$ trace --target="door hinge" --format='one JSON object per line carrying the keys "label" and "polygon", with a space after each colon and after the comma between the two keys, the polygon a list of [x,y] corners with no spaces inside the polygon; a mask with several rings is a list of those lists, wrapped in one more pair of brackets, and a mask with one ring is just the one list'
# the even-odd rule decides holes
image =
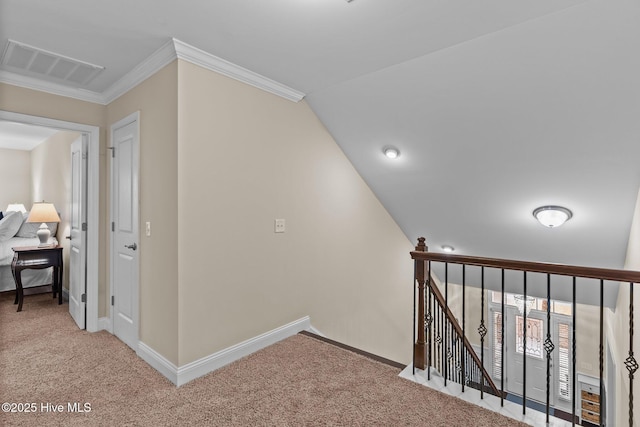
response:
{"label": "door hinge", "polygon": [[86,303],[86,295],[84,292],[81,296],[81,302]]}
{"label": "door hinge", "polygon": [[87,224],[88,223],[84,222],[82,224],[82,231],[87,231]]}
{"label": "door hinge", "polygon": [[111,231],[114,232],[115,230],[115,222],[112,222],[111,225]]}
{"label": "door hinge", "polygon": [[112,295],[111,298],[111,305],[113,306],[115,302],[115,296]]}
{"label": "door hinge", "polygon": [[115,158],[115,152],[116,148],[114,147],[107,147],[108,150],[111,150],[112,156],[112,158]]}

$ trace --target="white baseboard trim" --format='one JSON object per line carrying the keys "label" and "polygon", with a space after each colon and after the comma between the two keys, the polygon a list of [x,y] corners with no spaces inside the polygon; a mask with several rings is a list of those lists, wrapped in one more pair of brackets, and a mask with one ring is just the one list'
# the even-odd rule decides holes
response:
{"label": "white baseboard trim", "polygon": [[178,381],[177,375],[178,367],[170,361],[150,347],[139,340],[138,344],[138,348],[136,352],[141,358],[173,383],[177,385]]}
{"label": "white baseboard trim", "polygon": [[111,326],[111,319],[108,317],[102,317],[98,319],[98,330],[105,330],[110,332],[112,331]]}
{"label": "white baseboard trim", "polygon": [[140,341],[137,352],[139,356],[172,382],[178,386],[182,385],[192,380],[207,374],[255,352],[298,333],[304,330],[312,330],[310,323],[310,318],[307,316],[217,352],[182,366],[178,367],[144,343]]}

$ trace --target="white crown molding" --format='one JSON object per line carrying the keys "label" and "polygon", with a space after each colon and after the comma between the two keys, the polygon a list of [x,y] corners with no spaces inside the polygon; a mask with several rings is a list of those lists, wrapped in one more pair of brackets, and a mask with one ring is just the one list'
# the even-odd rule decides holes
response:
{"label": "white crown molding", "polygon": [[178,58],[200,66],[206,69],[211,70],[279,96],[294,102],[298,102],[304,98],[305,94],[292,88],[223,59],[187,44],[177,39],[173,39],[176,53]]}
{"label": "white crown molding", "polygon": [[103,95],[99,93],[81,89],[66,86],[19,74],[4,70],[0,70],[0,82],[12,85],[57,95],[94,103],[103,104]]}
{"label": "white crown molding", "polygon": [[139,64],[124,76],[103,92],[103,104],[108,104],[124,94],[154,74],[177,58],[173,40],[170,40],[157,50],[150,56]]}
{"label": "white crown molding", "polygon": [[312,327],[310,326],[310,317],[306,316],[302,318],[217,352],[182,366],[178,367],[170,361],[147,345],[139,341],[137,354],[151,366],[176,385],[180,386],[192,380],[207,374],[255,352]]}
{"label": "white crown molding", "polygon": [[304,98],[305,94],[273,80],[180,41],[174,38],[170,40],[102,93],[99,93],[48,82],[34,78],[20,75],[0,69],[0,82],[99,104],[107,105],[139,84],[173,61],[178,58],[266,91],[294,102],[298,102]]}

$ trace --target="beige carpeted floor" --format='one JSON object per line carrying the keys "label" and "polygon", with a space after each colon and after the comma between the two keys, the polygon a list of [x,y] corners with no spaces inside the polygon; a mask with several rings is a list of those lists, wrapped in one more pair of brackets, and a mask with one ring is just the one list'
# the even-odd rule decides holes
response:
{"label": "beige carpeted floor", "polygon": [[[52,425],[147,426],[525,426],[520,423],[397,377],[400,370],[306,336],[297,335],[178,388],[137,357],[129,348],[107,332],[89,333],[77,329],[67,311],[68,305],[57,306],[48,294],[26,297],[23,312],[16,313],[12,294],[0,294],[0,402],[15,403],[14,409],[35,407],[35,413],[0,413],[0,425],[48,426]],[[68,403],[84,408],[85,403],[90,405],[90,412],[70,413]],[[56,406],[62,404],[62,411],[52,412]]]}

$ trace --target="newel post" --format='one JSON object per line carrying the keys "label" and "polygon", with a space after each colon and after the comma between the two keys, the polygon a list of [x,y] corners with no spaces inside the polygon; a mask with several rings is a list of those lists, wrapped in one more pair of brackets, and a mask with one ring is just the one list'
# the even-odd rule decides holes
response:
{"label": "newel post", "polygon": [[[415,281],[418,290],[417,307],[417,339],[414,346],[414,367],[423,370],[426,368],[426,352],[425,329],[425,292],[427,264],[425,260],[415,259],[415,267],[414,271]],[[423,236],[418,239],[418,244],[415,248],[415,252],[427,252],[427,247]]]}

